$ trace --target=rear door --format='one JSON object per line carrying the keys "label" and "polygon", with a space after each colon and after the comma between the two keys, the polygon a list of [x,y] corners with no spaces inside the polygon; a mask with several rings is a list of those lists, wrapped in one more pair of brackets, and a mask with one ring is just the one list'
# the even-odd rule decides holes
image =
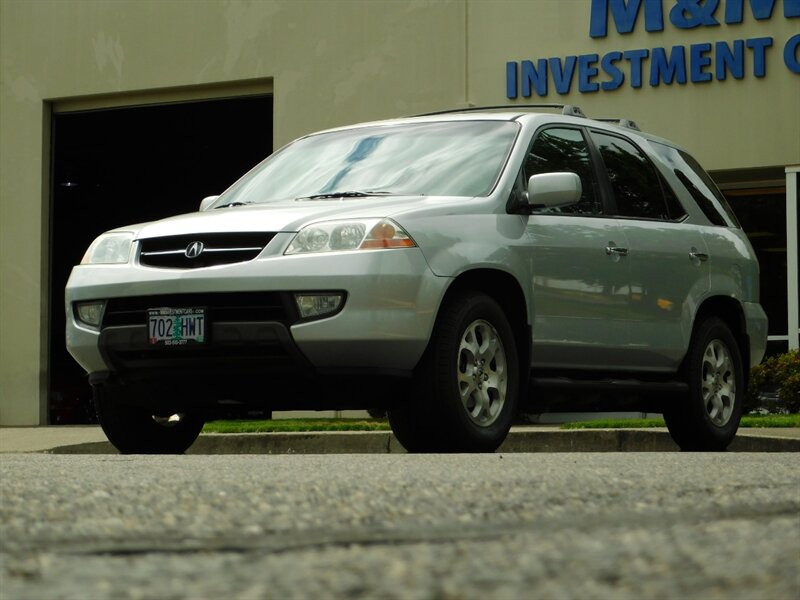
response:
{"label": "rear door", "polygon": [[628,242],[627,257],[630,270],[629,341],[631,351],[627,354],[631,368],[670,371],[677,368],[689,343],[693,314],[709,288],[708,252],[701,227],[685,223],[686,214],[674,194],[645,153],[629,139],[611,133],[592,130],[591,139],[603,162],[613,210]]}

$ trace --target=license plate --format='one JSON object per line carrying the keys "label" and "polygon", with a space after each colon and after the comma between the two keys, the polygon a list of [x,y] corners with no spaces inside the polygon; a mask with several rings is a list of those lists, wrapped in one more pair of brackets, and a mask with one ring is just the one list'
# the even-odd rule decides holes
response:
{"label": "license plate", "polygon": [[206,315],[206,308],[156,308],[148,310],[148,331],[149,343],[153,345],[176,346],[201,343],[205,343]]}

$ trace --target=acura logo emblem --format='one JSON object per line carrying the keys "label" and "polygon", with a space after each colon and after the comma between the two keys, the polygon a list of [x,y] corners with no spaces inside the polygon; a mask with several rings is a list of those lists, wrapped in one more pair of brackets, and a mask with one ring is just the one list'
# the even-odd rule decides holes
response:
{"label": "acura logo emblem", "polygon": [[184,252],[186,257],[192,259],[199,257],[202,253],[204,249],[204,244],[199,241],[195,241],[188,245]]}

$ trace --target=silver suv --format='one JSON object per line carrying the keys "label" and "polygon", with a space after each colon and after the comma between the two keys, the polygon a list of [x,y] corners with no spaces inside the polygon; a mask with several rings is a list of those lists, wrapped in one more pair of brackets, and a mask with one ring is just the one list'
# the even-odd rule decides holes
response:
{"label": "silver suv", "polygon": [[765,350],[767,319],[759,303],[758,265],[751,246],[722,195],[696,161],[678,145],[639,132],[631,122],[588,120],[576,107],[564,106],[559,114],[550,107],[458,111],[340,128],[302,137],[273,154],[218,197],[206,198],[197,213],[115,229],[94,240],[66,287],[67,348],[88,373],[100,422],[110,441],[123,453],[183,452],[195,441],[206,419],[227,403],[271,409],[387,408],[393,432],[408,451],[493,451],[503,442],[518,410],[637,408],[663,412],[672,435],[682,449],[717,450],[726,448],[738,430],[749,366],[759,363]]}

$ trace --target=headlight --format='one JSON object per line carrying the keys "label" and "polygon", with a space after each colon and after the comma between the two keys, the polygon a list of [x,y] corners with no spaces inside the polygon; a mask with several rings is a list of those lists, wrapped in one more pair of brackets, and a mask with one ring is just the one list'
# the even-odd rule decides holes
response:
{"label": "headlight", "polygon": [[90,246],[81,260],[81,264],[116,264],[127,263],[129,259],[133,238],[133,234],[128,232],[116,233],[104,234],[98,237]]}
{"label": "headlight", "polygon": [[400,226],[388,219],[365,219],[353,221],[334,221],[311,224],[305,227],[299,231],[285,252],[286,255],[296,254],[371,249],[405,248],[417,246],[409,236]]}

